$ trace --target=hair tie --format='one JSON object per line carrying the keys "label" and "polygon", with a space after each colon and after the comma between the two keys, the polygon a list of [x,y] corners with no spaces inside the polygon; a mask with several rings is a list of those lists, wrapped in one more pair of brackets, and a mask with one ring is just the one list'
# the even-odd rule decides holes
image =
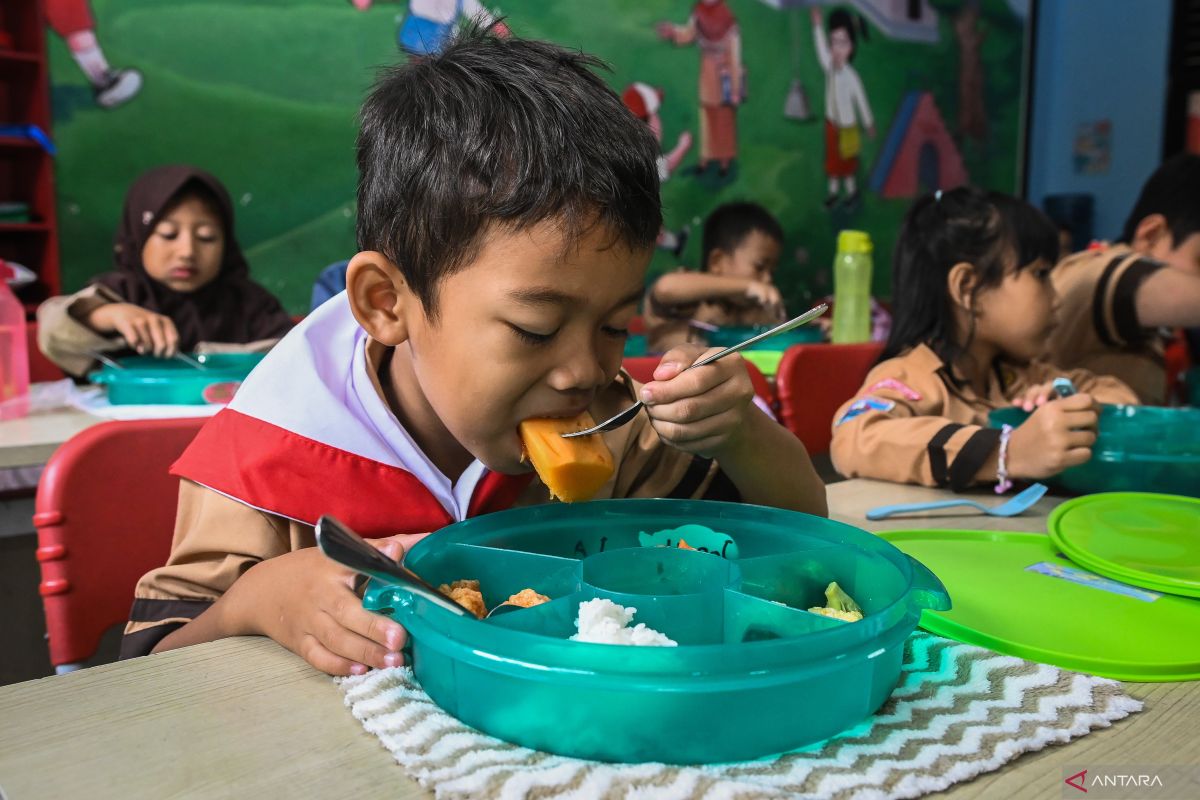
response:
{"label": "hair tie", "polygon": [[943,193],[941,189],[937,189],[934,194],[935,202],[940,202]]}

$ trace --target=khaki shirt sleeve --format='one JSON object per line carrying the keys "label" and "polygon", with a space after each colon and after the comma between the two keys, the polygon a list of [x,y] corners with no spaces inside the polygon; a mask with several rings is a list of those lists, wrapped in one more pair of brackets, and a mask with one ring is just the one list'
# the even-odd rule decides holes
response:
{"label": "khaki shirt sleeve", "polygon": [[147,654],[165,636],[198,616],[222,595],[248,569],[261,561],[316,544],[311,526],[260,511],[193,482],[181,480],[176,524],[170,555],[166,564],[147,573],[137,584],[129,621],[121,647],[121,658]]}
{"label": "khaki shirt sleeve", "polygon": [[836,471],[847,477],[862,477],[948,488],[958,492],[972,485],[998,448],[1000,431],[983,426],[977,412],[964,401],[951,394],[936,374],[905,370],[903,357],[884,362],[871,371],[859,393],[839,409],[833,421],[831,456]]}
{"label": "khaki shirt sleeve", "polygon": [[118,336],[112,337],[104,336],[86,325],[83,321],[90,312],[103,305],[124,301],[115,292],[101,285],[92,285],[72,295],[54,297],[44,302],[38,309],[38,346],[46,357],[70,375],[84,376],[97,363],[90,353],[120,350],[126,347],[124,340]]}

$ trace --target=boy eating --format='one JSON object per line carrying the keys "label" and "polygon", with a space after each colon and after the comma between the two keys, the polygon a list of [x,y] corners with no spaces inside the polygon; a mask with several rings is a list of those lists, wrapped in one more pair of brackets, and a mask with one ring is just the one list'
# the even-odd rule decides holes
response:
{"label": "boy eating", "polygon": [[337,516],[395,557],[428,531],[482,513],[549,500],[547,490],[524,463],[518,425],[529,418],[591,416],[602,421],[641,397],[649,412],[603,437],[616,469],[598,497],[700,497],[730,499],[824,514],[824,489],[799,441],[756,408],[745,367],[732,357],[680,375],[703,351],[692,345],[667,352],[651,383],[640,387],[619,371],[627,325],[634,315],[661,220],[655,140],[591,70],[598,62],[547,43],[496,37],[470,26],[440,54],[384,73],[362,108],[359,141],[358,253],[348,265],[346,291],[317,309],[269,355],[172,468],[181,481],[176,530],[169,563],[141,579],[123,645],[123,656],[161,651],[235,635],[268,635],[324,672],[345,675],[400,663],[405,633],[398,623],[362,609],[353,574],[324,558],[313,546],[313,524],[322,513]]}

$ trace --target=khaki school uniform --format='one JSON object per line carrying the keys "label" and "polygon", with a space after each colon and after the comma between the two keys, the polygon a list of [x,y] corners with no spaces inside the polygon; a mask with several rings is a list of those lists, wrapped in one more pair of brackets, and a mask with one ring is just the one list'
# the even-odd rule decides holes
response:
{"label": "khaki school uniform", "polygon": [[[313,524],[266,511],[188,479],[193,469],[179,466],[189,461],[186,453],[172,473],[182,477],[175,530],[169,563],[145,575],[136,586],[135,600],[122,644],[122,658],[146,654],[166,635],[202,613],[254,564],[315,544]],[[740,500],[737,490],[715,462],[664,445],[645,415],[639,415],[632,423],[602,435],[615,460],[615,473],[596,498],[656,497]],[[329,488],[335,481],[327,474],[318,475],[311,486],[303,482],[304,467],[274,471],[269,455],[247,453],[242,457],[278,474],[277,481],[291,481],[290,493],[315,493],[329,500],[326,512],[345,519],[354,517],[338,505],[371,503],[371,497],[343,496]],[[607,419],[634,402],[640,385],[623,373],[597,396],[590,409],[594,419]],[[482,504],[485,511],[550,502],[547,487],[534,477],[514,477],[515,491],[508,495],[497,493],[498,501]],[[415,530],[423,524],[405,517],[418,502],[430,499],[423,487],[416,487],[412,503],[387,501],[398,533]],[[367,343],[367,364],[376,391],[383,395],[377,379],[388,348],[374,341]]]}
{"label": "khaki school uniform", "polygon": [[999,445],[1000,430],[988,428],[988,415],[993,409],[1010,406],[1012,399],[1028,388],[1064,376],[1071,379],[1079,391],[1092,394],[1099,403],[1137,403],[1134,392],[1117,379],[1080,370],[1060,370],[1048,364],[1037,363],[1021,366],[1002,364],[995,369],[983,397],[955,379],[941,359],[925,344],[874,367],[856,396],[842,406],[834,417],[831,456],[836,470],[847,477],[863,477],[963,490],[972,485],[979,470],[993,458]]}
{"label": "khaki school uniform", "polygon": [[[38,346],[45,356],[68,374],[82,377],[99,364],[93,353],[115,353],[129,350],[128,343],[119,335],[108,336],[91,329],[84,321],[91,312],[105,304],[127,302],[110,288],[96,283],[73,294],[47,299],[38,309]],[[215,343],[201,342],[195,348],[196,353],[251,353],[268,351],[278,339],[272,338],[244,344]]]}
{"label": "khaki school uniform", "polygon": [[1059,300],[1058,325],[1049,338],[1047,360],[1067,368],[1083,368],[1095,373],[1115,376],[1133,388],[1143,404],[1164,404],[1166,397],[1166,376],[1163,339],[1157,330],[1145,328],[1139,324],[1136,309],[1136,290],[1148,276],[1165,266],[1161,263],[1137,254],[1124,244],[1083,251],[1060,262],[1050,275]]}

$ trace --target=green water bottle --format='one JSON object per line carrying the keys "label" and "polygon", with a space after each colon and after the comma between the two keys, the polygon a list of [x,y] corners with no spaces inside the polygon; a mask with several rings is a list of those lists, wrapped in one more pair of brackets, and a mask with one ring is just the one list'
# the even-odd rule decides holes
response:
{"label": "green water bottle", "polygon": [[834,307],[831,339],[835,344],[869,342],[872,328],[871,319],[871,282],[873,245],[868,234],[861,231],[845,230],[839,233],[834,266]]}

